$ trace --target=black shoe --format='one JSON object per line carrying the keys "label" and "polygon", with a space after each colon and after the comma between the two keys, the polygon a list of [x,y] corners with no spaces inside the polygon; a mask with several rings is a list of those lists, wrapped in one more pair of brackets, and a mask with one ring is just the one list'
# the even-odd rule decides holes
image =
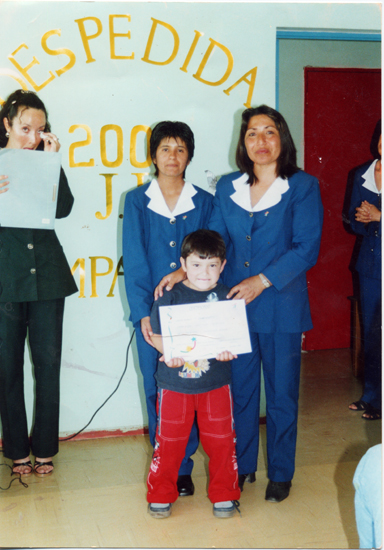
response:
{"label": "black shoe", "polygon": [[194,492],[195,488],[190,475],[179,475],[177,481],[177,487],[179,494],[179,496],[190,496],[194,494]]}
{"label": "black shoe", "polygon": [[243,491],[244,485],[245,482],[250,483],[254,483],[256,480],[256,476],[254,471],[253,473],[245,474],[240,474],[238,478],[238,484],[241,491]]}
{"label": "black shoe", "polygon": [[283,482],[279,482],[269,481],[266,491],[265,500],[272,502],[281,502],[289,496],[290,488],[292,484],[291,481]]}

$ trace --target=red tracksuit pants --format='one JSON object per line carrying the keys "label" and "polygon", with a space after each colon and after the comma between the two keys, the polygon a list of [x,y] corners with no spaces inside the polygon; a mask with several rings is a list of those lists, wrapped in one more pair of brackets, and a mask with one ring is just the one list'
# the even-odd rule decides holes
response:
{"label": "red tracksuit pants", "polygon": [[193,422],[196,414],[199,428],[200,440],[209,458],[209,479],[208,496],[212,503],[240,499],[240,490],[238,486],[238,472],[235,445],[235,437],[232,406],[232,397],[230,387],[226,385],[218,389],[199,394],[185,394],[163,389],[159,390],[157,403],[158,419],[155,448],[147,480],[147,501],[151,503],[173,503],[178,499],[177,481],[179,468],[183,458]]}

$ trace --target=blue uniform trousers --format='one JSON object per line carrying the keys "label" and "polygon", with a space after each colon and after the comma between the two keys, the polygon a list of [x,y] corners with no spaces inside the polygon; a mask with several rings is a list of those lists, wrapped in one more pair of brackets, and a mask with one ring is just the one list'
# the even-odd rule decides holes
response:
{"label": "blue uniform trousers", "polygon": [[301,355],[301,333],[250,333],[253,352],[244,354],[232,362],[232,388],[234,400],[234,409],[235,429],[237,437],[237,454],[239,475],[256,472],[259,443],[260,376],[262,361],[265,386],[267,409],[267,439],[268,479],[275,481],[290,481],[294,475],[297,431],[298,405]]}
{"label": "blue uniform trousers", "polygon": [[[157,415],[156,408],[157,394],[158,390],[155,375],[157,368],[158,357],[159,355],[156,349],[152,347],[145,341],[140,328],[140,321],[134,325],[136,330],[136,339],[140,368],[143,378],[148,417],[148,423],[150,440],[153,447],[155,446],[155,439],[157,423]],[[191,431],[184,458],[180,466],[179,475],[190,475],[193,468],[193,461],[190,457],[196,452],[199,442],[197,422],[195,418]]]}
{"label": "blue uniform trousers", "polygon": [[364,343],[364,392],[361,399],[376,408],[381,410],[381,309],[381,280],[365,276],[359,272],[361,305],[362,312]]}

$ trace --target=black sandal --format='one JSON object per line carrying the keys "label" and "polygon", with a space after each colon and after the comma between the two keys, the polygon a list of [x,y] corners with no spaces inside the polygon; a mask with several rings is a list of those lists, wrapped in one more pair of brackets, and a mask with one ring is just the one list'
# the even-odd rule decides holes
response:
{"label": "black sandal", "polygon": [[[28,460],[30,461],[17,463],[13,462],[12,471],[11,475],[19,475],[23,477],[27,477],[31,476],[34,470],[34,469],[30,460]],[[28,472],[23,473],[16,471],[15,470],[16,467],[20,467],[21,466],[25,466],[30,468],[30,471]]]}
{"label": "black sandal", "polygon": [[[368,421],[381,419],[381,410],[376,408],[369,404],[361,418],[365,419],[363,420],[368,420]],[[370,416],[364,416],[364,414],[368,415]]]}
{"label": "black sandal", "polygon": [[[35,461],[34,467],[33,470],[36,476],[41,477],[46,477],[52,474],[53,472],[53,462],[51,461],[45,462]],[[51,470],[47,472],[39,472],[38,469],[39,468],[43,466],[52,466],[52,470]]]}
{"label": "black sandal", "polygon": [[[359,401],[354,402],[349,405],[349,410],[356,412],[361,411],[365,411],[370,407],[369,403],[366,402],[362,400],[357,400]],[[351,405],[353,405],[357,408],[351,408]]]}

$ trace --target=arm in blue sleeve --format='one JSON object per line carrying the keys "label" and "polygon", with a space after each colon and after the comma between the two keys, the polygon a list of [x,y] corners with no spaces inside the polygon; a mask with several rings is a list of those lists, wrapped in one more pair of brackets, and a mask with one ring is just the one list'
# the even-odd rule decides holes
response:
{"label": "arm in blue sleeve", "polygon": [[123,230],[123,259],[125,286],[133,323],[137,322],[142,318],[150,315],[153,298],[153,292],[150,265],[150,261],[145,244],[145,225],[143,209],[145,206],[141,204],[134,192],[128,192],[125,200]]}
{"label": "arm in blue sleeve", "polygon": [[288,284],[303,272],[307,271],[316,263],[320,246],[323,217],[323,210],[318,182],[315,178],[311,178],[310,184],[298,192],[298,196],[293,206],[292,246],[287,252],[283,254],[280,258],[263,270],[263,274],[268,278],[277,290],[281,290]]}
{"label": "arm in blue sleeve", "polygon": [[221,205],[222,195],[219,188],[220,182],[216,189],[216,193],[213,200],[213,206],[212,211],[208,225],[208,228],[217,232],[220,233],[227,247],[228,247],[230,239],[226,224],[224,218],[222,214],[222,210]]}

